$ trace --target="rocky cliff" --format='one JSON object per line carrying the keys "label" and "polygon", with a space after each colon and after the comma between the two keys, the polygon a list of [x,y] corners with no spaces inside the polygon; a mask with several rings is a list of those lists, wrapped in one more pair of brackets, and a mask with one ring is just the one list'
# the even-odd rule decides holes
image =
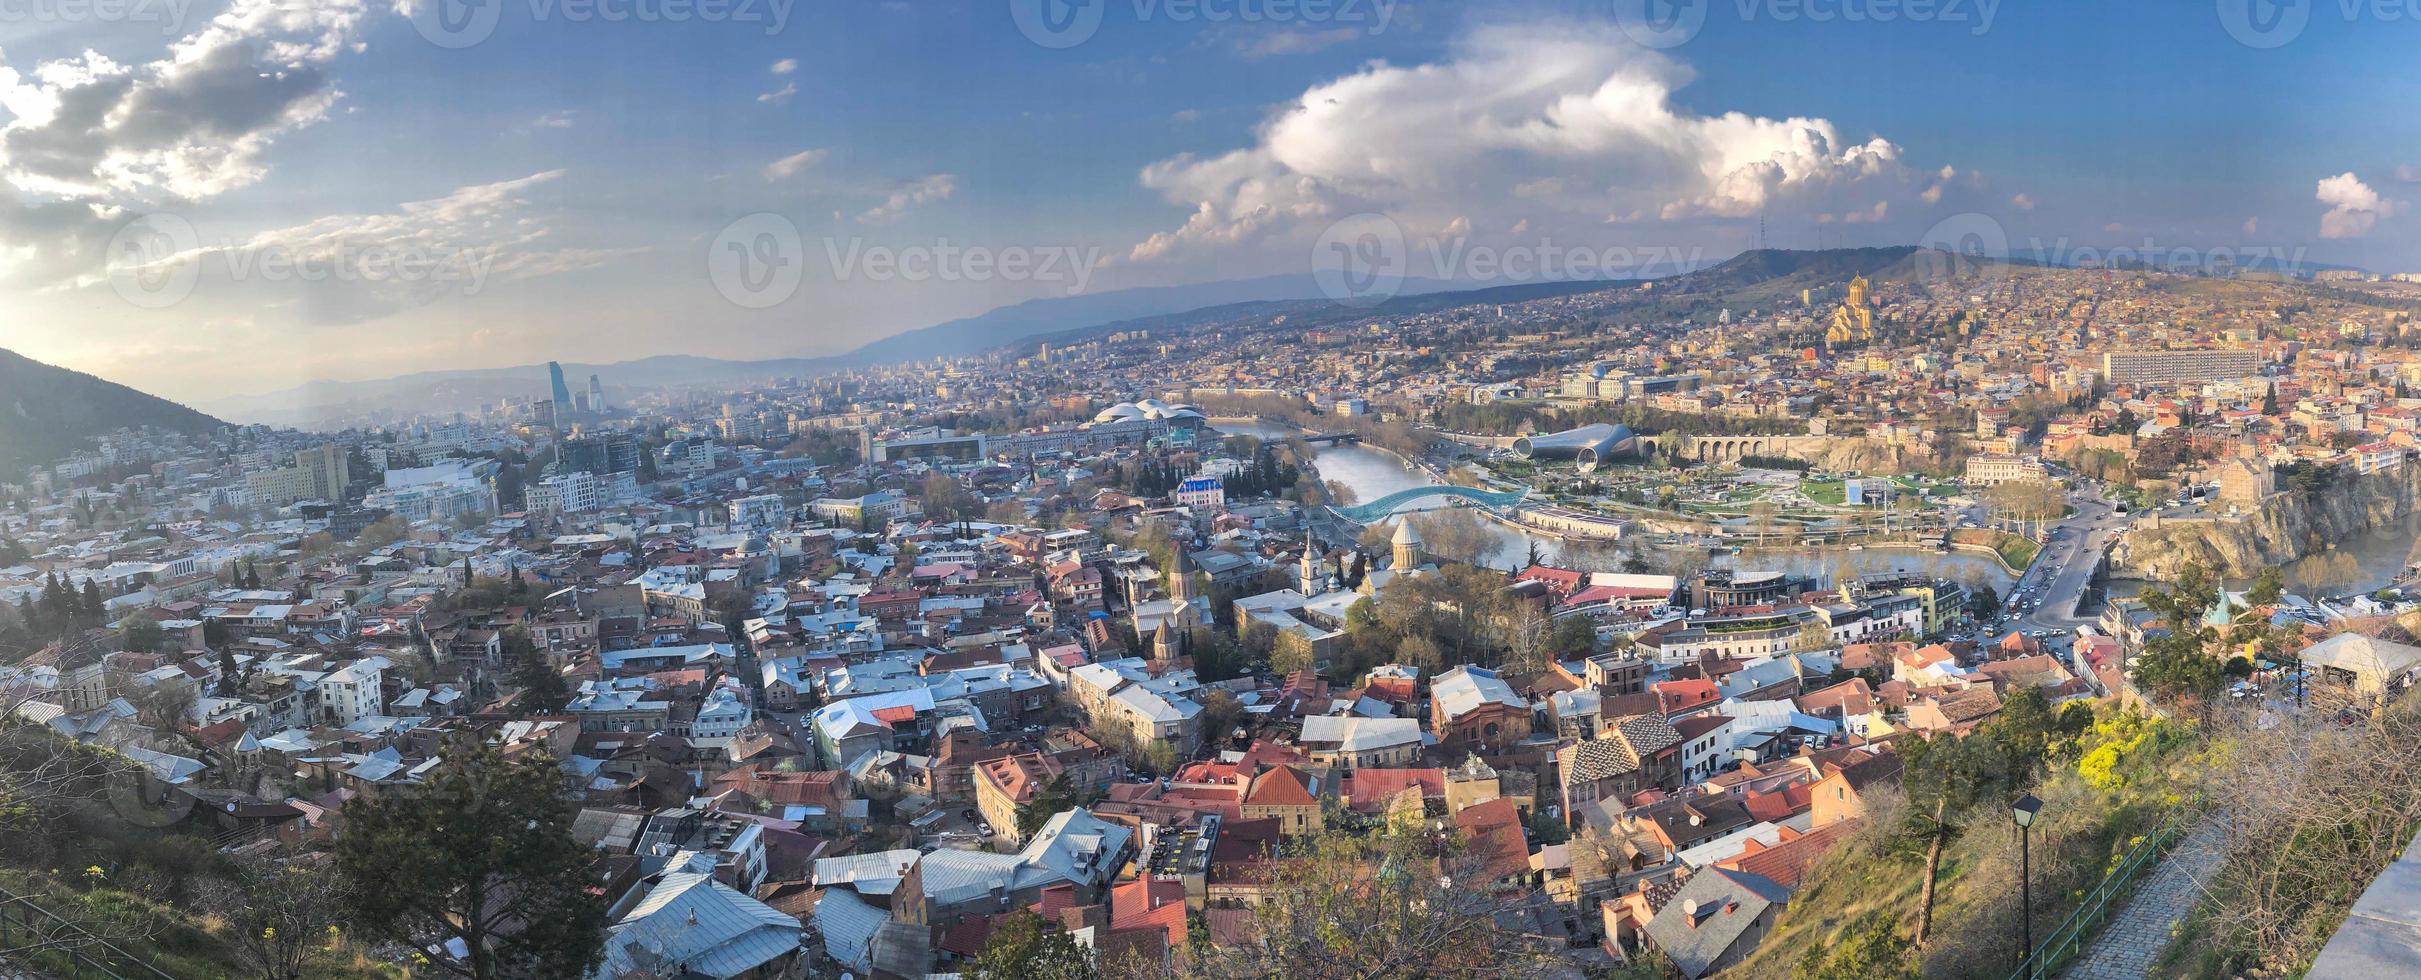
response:
{"label": "rocky cliff", "polygon": [[1897,474],[1902,475],[1920,472],[1933,462],[1930,457],[1907,447],[1870,438],[1841,438],[1828,441],[1820,453],[1804,454],[1807,460],[1821,470],[1833,473]]}
{"label": "rocky cliff", "polygon": [[2371,528],[2393,522],[2414,512],[2421,497],[2421,467],[2408,466],[2388,473],[2338,479],[2334,484],[2314,494],[2278,493],[2242,519],[2185,522],[2167,521],[2129,531],[2114,554],[2114,566],[2131,574],[2167,581],[2188,562],[2196,562],[2225,578],[2253,577],[2266,567],[2282,566]]}

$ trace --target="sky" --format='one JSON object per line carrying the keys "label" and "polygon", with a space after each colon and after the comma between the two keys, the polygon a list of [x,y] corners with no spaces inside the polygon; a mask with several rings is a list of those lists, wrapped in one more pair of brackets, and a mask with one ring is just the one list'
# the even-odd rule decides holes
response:
{"label": "sky", "polygon": [[2127,253],[2214,265],[2421,271],[2421,91],[2421,1],[2240,0],[2020,4],[2003,0],[915,0],[0,0],[0,346],[192,403],[302,383],[561,359],[598,363],[674,352],[737,359],[836,353],[893,333],[1028,299],[1276,275],[1307,275],[1342,298],[1385,276],[1495,282],[1671,272],[1757,246],[1932,244],[2060,262]]}

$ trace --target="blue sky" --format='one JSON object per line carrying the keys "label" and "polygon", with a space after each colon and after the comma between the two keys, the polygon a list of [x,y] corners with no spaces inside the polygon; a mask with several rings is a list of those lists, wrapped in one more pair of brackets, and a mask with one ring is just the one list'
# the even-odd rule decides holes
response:
{"label": "blue sky", "polygon": [[2268,254],[2282,261],[2420,270],[2421,142],[2409,53],[2421,45],[2421,6],[2285,5],[2286,25],[2265,34],[2272,0],[2077,3],[1699,0],[1665,33],[1639,0],[1503,3],[1103,0],[1078,34],[1030,36],[1017,20],[1059,0],[870,3],[494,0],[492,26],[448,35],[432,1],[127,0],[122,16],[51,18],[30,2],[0,13],[0,345],[185,399],[435,368],[687,352],[732,357],[833,353],[890,333],[1038,296],[1315,271],[1331,238],[1381,221],[1408,274],[1485,282],[1569,274],[1569,266],[1507,271],[1471,258],[1583,248],[1606,262],[1714,261],[1752,243],[1761,217],[1772,245],[1906,244],[1985,229],[2013,254],[2120,246]]}

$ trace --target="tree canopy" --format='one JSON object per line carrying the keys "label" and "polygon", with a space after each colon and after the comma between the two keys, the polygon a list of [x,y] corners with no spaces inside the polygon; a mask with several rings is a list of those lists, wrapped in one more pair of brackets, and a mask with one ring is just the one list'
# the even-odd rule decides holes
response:
{"label": "tree canopy", "polygon": [[419,790],[353,801],[346,809],[346,832],[338,838],[335,853],[355,920],[392,940],[430,951],[453,941],[467,952],[460,959],[432,954],[431,961],[442,970],[476,979],[586,975],[601,960],[605,910],[591,890],[591,852],[570,834],[571,813],[560,795],[564,779],[553,760],[536,754],[509,758],[484,744],[455,750]]}

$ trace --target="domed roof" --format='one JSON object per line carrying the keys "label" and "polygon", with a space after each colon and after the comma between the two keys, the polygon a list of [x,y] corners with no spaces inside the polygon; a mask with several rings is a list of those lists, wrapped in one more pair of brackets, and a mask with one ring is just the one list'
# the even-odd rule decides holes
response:
{"label": "domed roof", "polygon": [[1095,416],[1094,421],[1098,423],[1104,423],[1140,419],[1148,417],[1144,409],[1133,403],[1120,403],[1104,409]]}
{"label": "domed roof", "polygon": [[1391,543],[1398,545],[1420,545],[1422,541],[1418,533],[1411,524],[1409,519],[1399,521]]}

